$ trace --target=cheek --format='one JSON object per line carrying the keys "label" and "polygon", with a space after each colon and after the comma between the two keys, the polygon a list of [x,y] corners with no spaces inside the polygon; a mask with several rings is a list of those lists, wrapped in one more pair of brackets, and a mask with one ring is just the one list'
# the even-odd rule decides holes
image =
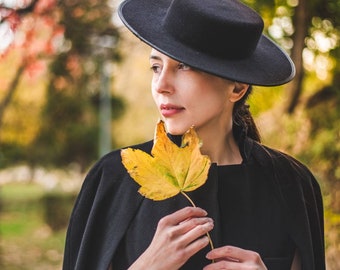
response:
{"label": "cheek", "polygon": [[156,90],[155,92],[155,89],[153,85],[151,85],[151,94],[153,99],[156,104],[157,100],[157,95],[158,97],[157,92]]}
{"label": "cheek", "polygon": [[200,101],[200,107],[202,108],[198,108],[203,112],[203,115],[201,114],[204,117],[205,114],[207,117],[222,115],[221,116],[225,117],[227,111],[230,111],[230,106],[228,100],[225,96],[221,95],[216,95],[212,96],[207,95],[205,98]]}
{"label": "cheek", "polygon": [[228,99],[228,98],[223,89],[213,89],[211,88],[209,89],[200,95],[200,102],[201,106],[208,108],[214,109],[223,107],[227,105]]}

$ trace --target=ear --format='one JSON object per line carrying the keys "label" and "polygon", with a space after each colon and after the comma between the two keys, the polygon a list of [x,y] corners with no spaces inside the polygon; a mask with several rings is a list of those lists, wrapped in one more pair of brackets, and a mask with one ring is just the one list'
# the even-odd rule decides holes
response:
{"label": "ear", "polygon": [[233,91],[230,96],[229,100],[234,103],[241,99],[245,94],[248,90],[249,88],[249,84],[242,83],[238,82],[234,82],[234,86],[235,84]]}

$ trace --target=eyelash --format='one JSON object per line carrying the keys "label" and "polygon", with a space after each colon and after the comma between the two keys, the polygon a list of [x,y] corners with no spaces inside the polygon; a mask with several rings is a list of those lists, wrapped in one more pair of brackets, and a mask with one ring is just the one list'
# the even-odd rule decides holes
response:
{"label": "eyelash", "polygon": [[157,70],[161,69],[160,68],[160,66],[156,65],[152,65],[150,68],[150,70],[154,72],[155,73],[157,73]]}
{"label": "eyelash", "polygon": [[[178,66],[179,69],[187,70],[191,69],[191,67],[183,63],[179,63]],[[161,67],[160,66],[155,64],[156,65],[152,65],[150,68],[150,70],[151,70],[155,73],[157,73]]]}

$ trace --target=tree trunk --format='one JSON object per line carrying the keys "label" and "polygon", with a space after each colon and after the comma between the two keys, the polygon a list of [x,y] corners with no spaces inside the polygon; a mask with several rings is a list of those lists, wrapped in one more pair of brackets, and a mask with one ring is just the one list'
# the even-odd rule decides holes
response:
{"label": "tree trunk", "polygon": [[21,64],[18,69],[15,75],[6,92],[5,96],[1,102],[0,105],[0,132],[2,127],[3,122],[4,114],[13,97],[19,83],[21,76],[22,75],[24,71],[26,66],[25,64]]}
{"label": "tree trunk", "polygon": [[287,88],[288,94],[288,101],[285,110],[287,113],[292,114],[297,106],[302,90],[302,84],[304,76],[302,53],[305,46],[305,42],[304,42],[308,32],[308,24],[309,18],[308,11],[307,0],[299,0],[299,4],[295,9],[295,13],[293,17],[293,22],[295,29],[293,37],[293,41],[294,45],[292,49],[291,56],[296,68],[296,75],[293,81],[288,84]]}

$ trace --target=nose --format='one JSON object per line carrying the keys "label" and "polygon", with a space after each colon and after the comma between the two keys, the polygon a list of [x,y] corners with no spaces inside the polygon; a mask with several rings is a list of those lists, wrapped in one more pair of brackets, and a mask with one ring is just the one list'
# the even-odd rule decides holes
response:
{"label": "nose", "polygon": [[154,75],[153,80],[153,86],[156,92],[161,94],[165,94],[169,95],[173,93],[174,91],[174,79],[173,74],[170,73],[172,72],[165,68],[163,68],[163,69],[158,75]]}

